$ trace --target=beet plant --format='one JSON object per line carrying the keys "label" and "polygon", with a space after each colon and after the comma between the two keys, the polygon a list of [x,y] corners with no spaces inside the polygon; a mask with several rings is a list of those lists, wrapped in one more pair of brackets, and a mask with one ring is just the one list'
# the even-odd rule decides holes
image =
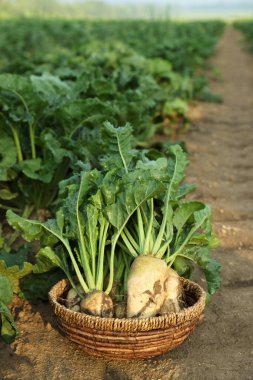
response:
{"label": "beet plant", "polygon": [[109,296],[115,301],[118,295],[127,298],[127,316],[143,318],[180,310],[180,300],[182,293],[178,274],[173,269],[177,269],[184,259],[184,266],[189,270],[191,261],[201,267],[206,275],[208,296],[214,293],[219,286],[219,264],[210,257],[210,250],[218,245],[211,228],[211,212],[208,206],[200,202],[186,202],[182,200],[194,187],[182,183],[188,161],[180,146],[174,144],[169,150],[169,159],[162,157],[152,160],[143,152],[135,150],[130,126],[115,128],[110,123],[106,123],[103,130],[103,136],[108,153],[101,158],[99,169],[85,171],[61,182],[60,205],[55,218],[43,223],[22,218],[11,211],[7,212],[8,220],[12,227],[20,231],[27,241],[40,240],[41,248],[36,257],[38,270],[48,269],[56,265],[64,270],[77,297],[81,299],[81,307],[84,312],[101,316],[113,316],[113,305]]}

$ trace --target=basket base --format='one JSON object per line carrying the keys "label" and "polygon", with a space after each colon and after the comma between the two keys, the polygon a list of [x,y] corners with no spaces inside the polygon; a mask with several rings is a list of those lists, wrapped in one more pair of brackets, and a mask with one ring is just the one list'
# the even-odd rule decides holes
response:
{"label": "basket base", "polygon": [[96,317],[72,311],[61,305],[58,301],[69,287],[68,281],[63,280],[56,284],[49,294],[50,301],[54,311],[60,331],[88,355],[116,360],[136,360],[147,359],[161,355],[177,347],[185,341],[195,328],[204,309],[205,305],[205,293],[203,289],[196,284],[188,280],[181,279],[186,296],[190,299],[189,306],[178,313],[173,313],[162,316],[145,319],[128,319],[106,318]]}

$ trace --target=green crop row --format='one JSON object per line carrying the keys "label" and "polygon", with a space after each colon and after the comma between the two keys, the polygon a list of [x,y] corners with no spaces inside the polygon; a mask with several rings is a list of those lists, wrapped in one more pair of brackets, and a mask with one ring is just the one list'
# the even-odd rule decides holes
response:
{"label": "green crop row", "polygon": [[253,53],[253,21],[247,20],[249,21],[238,21],[234,23],[234,26],[241,31],[242,31],[245,37],[245,39],[249,49],[249,51]]}
{"label": "green crop row", "polygon": [[[193,99],[216,101],[221,99],[209,92],[206,79],[196,73],[213,51],[223,29],[223,24],[219,22],[196,22],[181,24],[165,22],[137,22],[131,21],[109,22],[24,20],[0,21],[0,205],[2,224],[0,232],[0,275],[9,281],[0,279],[0,309],[3,324],[2,331],[8,341],[12,333],[17,334],[10,314],[4,305],[10,301],[12,290],[27,298],[45,298],[49,287],[63,274],[54,270],[47,273],[33,273],[34,245],[24,243],[19,233],[12,230],[5,220],[5,211],[10,209],[23,217],[42,221],[54,216],[61,202],[58,195],[59,183],[66,184],[69,178],[98,167],[101,160],[110,160],[103,130],[104,121],[108,121],[117,127],[128,122],[133,126],[133,146],[139,159],[145,162],[163,157],[161,152],[148,148],[148,142],[155,133],[161,132],[169,134],[175,127],[187,124],[187,104]],[[1,292],[5,293],[8,286],[8,296],[1,298]]]}

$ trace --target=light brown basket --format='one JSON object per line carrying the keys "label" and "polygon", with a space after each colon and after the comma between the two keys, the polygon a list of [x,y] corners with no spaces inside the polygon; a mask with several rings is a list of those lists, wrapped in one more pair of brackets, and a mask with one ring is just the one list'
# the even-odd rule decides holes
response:
{"label": "light brown basket", "polygon": [[62,332],[71,340],[77,343],[87,354],[100,357],[118,359],[144,359],[158,356],[174,348],[183,343],[194,329],[205,307],[205,292],[199,285],[191,281],[181,278],[182,283],[186,299],[191,300],[192,305],[182,310],[178,313],[172,313],[162,316],[143,319],[132,319],[104,318],[91,316],[87,314],[71,311],[57,301],[69,289],[69,283],[66,279],[59,282],[50,290],[49,299],[56,317],[58,325]]}

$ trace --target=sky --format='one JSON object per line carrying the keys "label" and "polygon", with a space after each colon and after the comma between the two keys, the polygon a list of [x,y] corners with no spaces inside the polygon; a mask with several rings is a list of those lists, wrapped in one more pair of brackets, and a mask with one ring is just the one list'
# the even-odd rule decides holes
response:
{"label": "sky", "polygon": [[[104,0],[107,2],[115,4],[120,4],[131,3],[136,4],[140,3],[145,4],[145,3],[162,4],[160,5],[173,3],[175,4],[184,6],[185,5],[201,5],[205,4],[210,5],[215,5],[219,4],[224,5],[238,5],[243,3],[245,4],[249,4],[249,5],[253,4],[253,0]],[[72,3],[77,1],[79,0],[60,0],[64,2],[68,2]]]}
{"label": "sky", "polygon": [[[206,14],[209,17],[216,17],[216,15],[219,15],[232,17],[236,15],[236,17],[253,17],[253,0],[101,0],[113,5],[133,4],[134,5],[143,5],[147,4],[155,6],[157,10],[161,10],[163,6],[169,7],[172,17],[180,17],[186,14],[186,15],[193,14],[197,16]],[[86,1],[84,0],[61,0],[59,1],[70,3],[79,2]],[[89,2],[92,2],[93,0],[85,0]]]}

